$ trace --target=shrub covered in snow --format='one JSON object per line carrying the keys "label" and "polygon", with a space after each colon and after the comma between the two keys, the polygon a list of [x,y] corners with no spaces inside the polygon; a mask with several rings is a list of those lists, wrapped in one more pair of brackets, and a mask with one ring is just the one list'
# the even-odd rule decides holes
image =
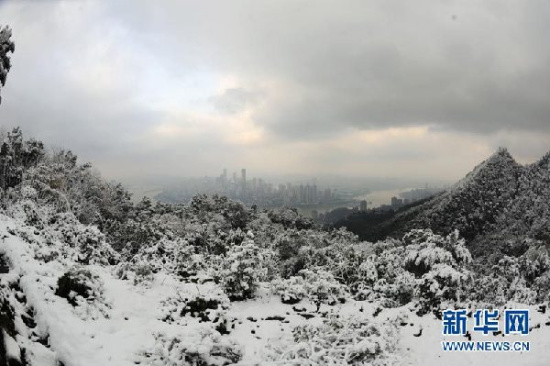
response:
{"label": "shrub covered in snow", "polygon": [[263,251],[255,245],[252,240],[247,240],[241,245],[231,247],[225,256],[221,257],[221,268],[215,273],[216,281],[221,285],[225,292],[232,301],[238,301],[253,298],[260,281],[266,278],[267,270],[264,265]]}
{"label": "shrub covered in snow", "polygon": [[299,230],[306,229],[311,229],[314,225],[312,220],[303,216],[298,213],[297,209],[284,207],[272,210],[268,213],[269,217],[273,223],[282,224],[284,228],[294,228]]}
{"label": "shrub covered in snow", "polygon": [[445,237],[435,234],[430,230],[413,230],[402,237],[407,251],[404,263],[405,268],[416,275],[421,276],[429,271],[437,264],[447,264],[455,267],[462,266],[471,263],[472,259],[463,239],[460,238],[458,231],[455,231]]}
{"label": "shrub covered in snow", "polygon": [[321,304],[333,305],[339,302],[345,302],[349,295],[346,286],[338,282],[331,273],[318,267],[311,270],[308,269],[300,271],[299,275],[304,278],[304,289],[308,300],[316,306],[318,311],[319,311]]}
{"label": "shrub covered in snow", "polygon": [[536,293],[536,297],[535,302],[537,303],[550,302],[550,271],[547,271],[542,275],[534,280],[532,288]]}
{"label": "shrub covered in snow", "polygon": [[201,253],[196,253],[195,247],[187,244],[185,241],[177,241],[173,251],[173,267],[172,272],[180,278],[184,280],[189,280],[195,278],[200,272],[208,270],[208,256]]}
{"label": "shrub covered in snow", "polygon": [[470,287],[473,280],[472,275],[467,266],[471,263],[472,259],[463,239],[460,238],[457,230],[445,237],[434,234],[429,230],[414,230],[404,236],[403,241],[406,245],[405,250],[404,268],[416,276],[418,284],[416,294],[420,301],[421,313],[440,307],[441,303],[446,301],[455,302],[464,301],[469,293]]}
{"label": "shrub covered in snow", "polygon": [[299,302],[307,296],[306,285],[304,278],[301,276],[293,276],[287,279],[277,279],[271,282],[271,289],[274,294],[280,297],[282,302],[286,304],[295,304]]}
{"label": "shrub covered in snow", "polygon": [[82,317],[86,319],[90,318],[93,319],[100,317],[108,317],[108,312],[109,306],[106,302],[104,296],[103,283],[100,278],[89,270],[82,267],[73,267],[59,278],[57,284],[56,295],[66,299],[71,305],[75,307],[76,312]]}
{"label": "shrub covered in snow", "polygon": [[148,287],[153,283],[154,277],[153,267],[150,263],[144,262],[133,263],[129,262],[124,262],[115,267],[114,273],[117,278],[124,280],[131,280],[134,285],[142,285]]}
{"label": "shrub covered in snow", "polygon": [[376,266],[376,257],[365,251],[359,246],[353,246],[349,245],[330,249],[328,254],[331,258],[328,267],[334,275],[338,279],[349,287],[351,292],[355,294],[362,289],[368,287],[372,287],[378,278],[378,274]]}
{"label": "shrub covered in snow", "polygon": [[228,316],[228,311],[230,307],[230,303],[228,297],[220,290],[216,288],[209,288],[199,294],[188,295],[184,293],[178,293],[174,296],[167,299],[162,302],[162,315],[161,320],[167,323],[185,326],[198,322],[212,324],[216,330],[222,334],[227,334],[231,331],[233,319]]}
{"label": "shrub covered in snow", "polygon": [[408,303],[413,300],[417,286],[417,282],[413,275],[406,271],[402,271],[397,275],[391,283],[389,283],[384,279],[379,280],[374,287],[375,293],[381,298],[382,304],[386,307],[395,307],[407,304]]}
{"label": "shrub covered in snow", "polygon": [[448,301],[453,303],[465,301],[469,292],[469,286],[472,281],[472,277],[470,273],[466,271],[461,271],[445,264],[437,264],[427,273],[420,278],[417,294],[421,308],[420,314],[433,309],[439,309],[442,303]]}
{"label": "shrub covered in snow", "polygon": [[155,334],[156,344],[155,348],[148,358],[145,363],[151,366],[205,366],[209,365],[216,366],[234,364],[238,362],[242,359],[242,352],[241,348],[237,343],[226,336],[222,336],[208,324],[200,324],[195,329],[190,329],[179,335],[175,336],[170,336],[163,334]]}
{"label": "shrub covered in snow", "polygon": [[398,365],[398,358],[394,355],[398,340],[398,332],[396,326],[392,323],[380,324],[354,316],[341,318],[332,316],[321,324],[307,324],[294,328],[292,342],[270,345],[265,356],[270,360],[281,364],[318,365]]}
{"label": "shrub covered in snow", "polygon": [[413,300],[420,300],[425,310],[438,307],[441,301],[456,301],[463,300],[471,282],[471,273],[468,268],[471,262],[471,255],[456,231],[445,237],[434,234],[429,230],[414,230],[404,236],[402,241],[391,239],[373,244],[366,244],[350,246],[332,246],[329,250],[331,260],[327,267],[336,274],[338,279],[348,285],[351,293],[357,300],[380,300],[385,307],[401,306]]}
{"label": "shrub covered in snow", "polygon": [[473,299],[494,305],[504,305],[508,300],[529,304],[535,304],[550,300],[550,260],[546,246],[532,241],[532,245],[520,257],[514,257],[503,255],[493,258],[496,262],[490,267],[479,264],[476,269],[475,286],[473,286]]}
{"label": "shrub covered in snow", "polygon": [[11,205],[8,211],[9,215],[27,224],[16,227],[18,235],[28,242],[35,244],[35,258],[46,262],[56,259],[65,259],[82,264],[113,264],[119,261],[119,256],[106,241],[105,237],[97,227],[81,224],[71,212],[56,212],[52,207],[45,205],[39,205],[32,201],[24,200]]}
{"label": "shrub covered in snow", "polygon": [[20,337],[22,318],[25,315],[21,308],[21,304],[17,301],[13,295],[15,291],[7,286],[7,281],[2,281],[2,286],[0,286],[0,341],[2,342],[0,346],[0,364],[8,366],[22,366],[28,363],[23,363],[25,354],[25,350],[20,348],[15,340]]}

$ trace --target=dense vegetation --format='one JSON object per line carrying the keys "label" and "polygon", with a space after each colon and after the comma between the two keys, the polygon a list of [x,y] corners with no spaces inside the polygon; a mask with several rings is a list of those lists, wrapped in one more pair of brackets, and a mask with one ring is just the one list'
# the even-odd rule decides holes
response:
{"label": "dense vegetation", "polygon": [[388,236],[399,237],[413,228],[428,228],[441,235],[446,235],[454,230],[458,230],[469,248],[477,257],[500,259],[501,255],[520,256],[534,244],[546,246],[550,245],[548,223],[550,219],[549,208],[550,190],[549,192],[550,172],[548,168],[549,154],[545,155],[542,159],[533,164],[525,166],[518,165],[506,149],[500,149],[495,154],[478,166],[462,180],[449,190],[417,205],[404,208],[397,212],[385,216],[363,215],[355,215],[338,223],[337,227],[346,227],[363,238],[378,240]]}
{"label": "dense vegetation", "polygon": [[373,242],[379,241],[391,236],[399,237],[403,235],[402,229],[405,223],[411,219],[411,213],[416,213],[414,208],[425,203],[429,199],[423,199],[404,206],[397,209],[380,209],[376,208],[365,211],[354,212],[346,208],[346,213],[336,220],[325,224],[326,227],[345,228],[357,235],[361,240]]}
{"label": "dense vegetation", "polygon": [[[441,236],[430,229],[412,229],[399,238],[390,238],[374,243],[362,241],[354,234],[344,229],[322,230],[290,208],[259,210],[222,197],[195,196],[188,204],[171,205],[151,202],[147,197],[133,205],[130,194],[119,184],[106,182],[97,175],[89,164],[79,164],[76,156],[69,151],[47,152],[40,141],[24,139],[18,128],[4,135],[0,155],[2,167],[0,180],[5,185],[1,192],[1,209],[3,214],[17,219],[43,240],[62,244],[37,253],[37,258],[43,261],[64,260],[68,254],[77,265],[99,264],[113,267],[118,277],[139,285],[151,280],[153,274],[164,271],[184,282],[217,284],[223,292],[208,298],[172,300],[192,312],[211,311],[224,311],[217,304],[253,299],[262,285],[270,284],[271,291],[285,303],[309,302],[318,313],[323,307],[354,300],[374,300],[388,308],[413,303],[419,315],[432,312],[438,315],[442,309],[474,302],[502,305],[511,300],[533,304],[548,301],[550,288],[550,258],[544,237],[546,226],[532,224],[528,226],[537,236],[522,236],[525,249],[493,254],[489,265],[473,260],[460,231],[455,230]],[[498,224],[503,210],[499,196],[468,191],[484,182],[484,187],[493,187],[508,198],[513,192],[506,189],[510,175],[497,184],[488,182],[487,167],[501,167],[503,151],[479,168],[456,191],[434,199],[439,205],[467,212],[463,217],[447,214],[437,217],[435,209],[418,212],[418,218],[427,217],[464,228],[469,237]],[[73,268],[59,279],[57,293],[76,306],[82,298],[101,299],[101,284],[85,269]],[[230,319],[217,316],[212,329],[221,334],[228,331]],[[544,187],[523,181],[536,194],[545,193]],[[468,202],[469,207],[457,207],[457,202]],[[98,303],[99,314],[106,311],[104,305]],[[435,231],[444,231],[443,226],[434,224]],[[17,234],[31,241],[22,230]],[[520,210],[525,206],[518,203],[513,209]],[[516,226],[509,224],[510,230],[519,230]],[[512,165],[512,172],[519,169],[517,165]],[[542,171],[543,162],[536,165]],[[543,210],[541,203],[535,209]]]}

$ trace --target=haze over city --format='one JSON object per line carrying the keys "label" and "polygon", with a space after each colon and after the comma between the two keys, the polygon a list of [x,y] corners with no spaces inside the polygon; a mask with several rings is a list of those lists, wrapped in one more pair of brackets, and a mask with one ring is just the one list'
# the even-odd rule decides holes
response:
{"label": "haze over city", "polygon": [[325,1],[228,2],[146,1],[49,1],[1,1],[0,22],[11,26],[16,47],[8,82],[4,89],[0,117],[5,127],[20,125],[27,136],[39,136],[45,143],[73,150],[85,161],[91,161],[109,180],[155,175],[180,176],[217,175],[224,168],[234,171],[245,167],[256,175],[287,174],[399,177],[455,181],[501,146],[506,146],[521,163],[531,162],[547,151],[550,141],[549,28],[550,3],[542,1],[414,1],[352,1],[345,4]]}

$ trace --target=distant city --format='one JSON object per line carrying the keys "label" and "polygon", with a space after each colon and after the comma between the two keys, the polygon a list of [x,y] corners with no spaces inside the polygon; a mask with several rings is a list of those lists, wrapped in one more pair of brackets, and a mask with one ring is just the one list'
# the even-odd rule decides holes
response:
{"label": "distant city", "polygon": [[[303,214],[310,217],[319,222],[332,221],[331,217],[339,217],[356,212],[395,210],[412,203],[433,196],[444,189],[427,186],[423,188],[394,189],[388,192],[379,189],[375,191],[365,184],[361,187],[349,188],[342,182],[332,182],[340,188],[323,184],[317,184],[317,178],[312,178],[299,182],[274,183],[262,178],[254,177],[250,179],[247,175],[247,169],[243,168],[230,174],[224,168],[220,175],[213,177],[189,178],[165,187],[153,197],[158,201],[176,203],[186,203],[198,194],[221,195],[248,205],[255,205],[260,208],[295,207]],[[387,201],[371,202],[371,194],[386,193]]]}
{"label": "distant city", "polygon": [[406,190],[400,193],[396,196],[391,196],[388,204],[384,204],[374,207],[369,207],[369,202],[365,199],[360,200],[354,207],[340,207],[324,213],[319,212],[316,210],[311,210],[311,217],[318,222],[327,224],[334,223],[347,217],[352,214],[361,212],[382,213],[390,211],[394,211],[412,203],[429,198],[445,190],[447,188],[433,187],[428,187],[426,184],[425,188],[418,188]]}
{"label": "distant city", "polygon": [[164,190],[155,197],[160,201],[179,202],[186,202],[197,194],[216,194],[226,196],[231,199],[239,200],[248,205],[256,205],[260,207],[275,207],[290,206],[294,207],[305,206],[327,205],[342,204],[343,199],[337,195],[335,190],[330,187],[318,187],[315,177],[308,183],[298,183],[275,184],[260,178],[247,179],[247,171],[244,167],[240,172],[233,172],[230,178],[226,169],[217,177],[206,177],[187,181]]}

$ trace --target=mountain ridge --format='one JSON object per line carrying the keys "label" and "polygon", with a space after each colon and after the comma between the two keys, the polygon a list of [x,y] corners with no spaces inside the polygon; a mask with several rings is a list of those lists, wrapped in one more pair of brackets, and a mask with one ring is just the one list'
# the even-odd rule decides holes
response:
{"label": "mountain ridge", "polygon": [[[442,235],[446,235],[456,228],[467,241],[470,249],[475,254],[484,256],[496,247],[508,253],[518,254],[527,249],[516,243],[505,249],[508,242],[516,237],[528,237],[550,245],[550,232],[545,224],[550,221],[550,151],[534,163],[526,165],[519,164],[506,148],[501,147],[488,158],[479,164],[449,189],[419,204],[399,210],[396,214],[373,227],[373,232],[380,233],[378,237],[374,235],[365,239],[376,241],[386,236],[399,237],[411,229],[424,229],[429,228]],[[484,243],[489,237],[492,244],[491,249]],[[345,226],[350,222],[345,220],[336,226]],[[356,230],[350,229],[361,236],[357,229],[359,224],[354,222]]]}

